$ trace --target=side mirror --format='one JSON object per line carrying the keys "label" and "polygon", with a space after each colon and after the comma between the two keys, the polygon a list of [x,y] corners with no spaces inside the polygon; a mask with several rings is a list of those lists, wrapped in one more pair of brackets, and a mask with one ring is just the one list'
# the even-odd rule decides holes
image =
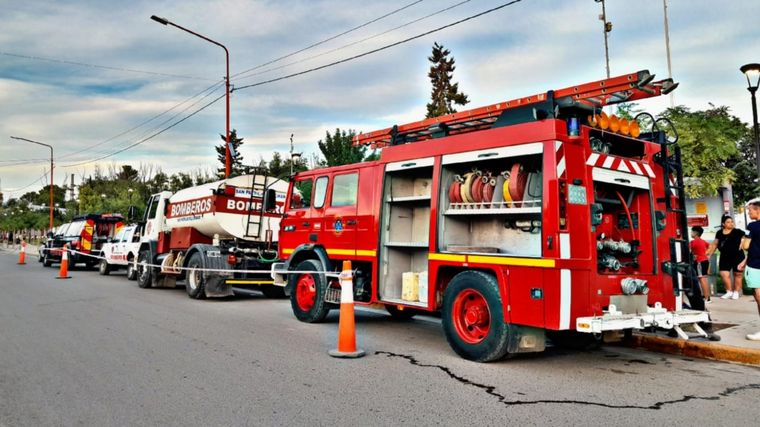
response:
{"label": "side mirror", "polygon": [[264,200],[264,211],[266,212],[271,211],[276,209],[276,193],[274,189],[269,189],[265,191]]}
{"label": "side mirror", "polygon": [[129,206],[127,216],[127,220],[131,222],[135,219],[137,214],[137,210],[135,206]]}

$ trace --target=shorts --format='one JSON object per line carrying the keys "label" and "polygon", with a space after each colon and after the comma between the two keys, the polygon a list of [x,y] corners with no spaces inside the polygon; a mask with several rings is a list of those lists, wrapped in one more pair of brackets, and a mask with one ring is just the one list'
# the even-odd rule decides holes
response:
{"label": "shorts", "polygon": [[758,269],[747,266],[744,273],[744,280],[747,287],[751,288],[756,289],[760,288],[760,269]]}
{"label": "shorts", "polygon": [[696,271],[697,277],[704,277],[708,275],[709,265],[710,264],[709,260],[705,260],[705,261],[698,262],[694,261],[694,266]]}
{"label": "shorts", "polygon": [[737,267],[744,259],[744,254],[742,253],[737,255],[731,256],[723,256],[723,253],[719,258],[719,271],[731,271],[738,272]]}

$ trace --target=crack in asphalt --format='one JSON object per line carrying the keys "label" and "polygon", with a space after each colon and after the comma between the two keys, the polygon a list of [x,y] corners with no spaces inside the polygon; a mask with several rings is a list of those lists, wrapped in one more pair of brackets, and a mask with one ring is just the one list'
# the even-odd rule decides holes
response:
{"label": "crack in asphalt", "polygon": [[432,364],[426,364],[419,361],[414,357],[410,355],[400,354],[384,351],[375,351],[375,355],[384,355],[390,358],[393,357],[407,360],[411,365],[427,368],[436,368],[443,372],[453,379],[463,384],[475,387],[484,391],[489,395],[497,398],[499,402],[507,406],[511,406],[545,404],[569,404],[601,407],[615,409],[628,409],[659,410],[666,406],[696,400],[716,401],[720,399],[742,391],[755,389],[760,390],[760,383],[756,383],[727,388],[713,396],[704,396],[686,395],[678,399],[657,402],[651,405],[616,405],[599,402],[576,400],[545,399],[533,400],[510,400],[505,396],[496,392],[496,387],[478,383],[453,373],[450,369],[444,366]]}

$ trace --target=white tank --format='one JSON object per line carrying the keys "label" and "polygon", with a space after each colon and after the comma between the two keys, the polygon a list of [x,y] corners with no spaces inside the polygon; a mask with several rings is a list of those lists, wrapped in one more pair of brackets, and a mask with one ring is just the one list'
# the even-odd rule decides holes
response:
{"label": "white tank", "polygon": [[[276,209],[265,213],[260,219],[261,224],[260,231],[256,225],[263,200],[263,195],[260,189],[256,190],[250,208],[253,175],[245,175],[183,189],[171,196],[166,211],[166,225],[171,229],[183,227],[191,227],[211,239],[216,233],[221,239],[238,238],[250,241],[267,241],[267,230],[272,232],[272,241],[277,242],[280,220],[283,214],[288,182],[271,177],[256,175],[256,185],[260,188],[264,185],[274,190],[276,195]],[[252,207],[250,232],[246,234],[246,228]],[[259,236],[245,237],[247,234]]]}

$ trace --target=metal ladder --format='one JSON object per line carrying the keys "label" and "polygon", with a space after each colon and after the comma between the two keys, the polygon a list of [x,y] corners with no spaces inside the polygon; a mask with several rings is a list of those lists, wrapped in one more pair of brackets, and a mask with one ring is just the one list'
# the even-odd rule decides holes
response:
{"label": "metal ladder", "polygon": [[[264,197],[267,186],[267,180],[268,176],[264,174],[264,183],[257,183],[258,171],[258,167],[251,167],[249,171],[252,179],[250,196],[248,202],[248,213],[246,223],[246,231],[244,237],[255,238],[259,238],[261,235],[261,231],[264,209]],[[254,197],[257,192],[260,194],[260,202],[258,208],[255,208]]]}

